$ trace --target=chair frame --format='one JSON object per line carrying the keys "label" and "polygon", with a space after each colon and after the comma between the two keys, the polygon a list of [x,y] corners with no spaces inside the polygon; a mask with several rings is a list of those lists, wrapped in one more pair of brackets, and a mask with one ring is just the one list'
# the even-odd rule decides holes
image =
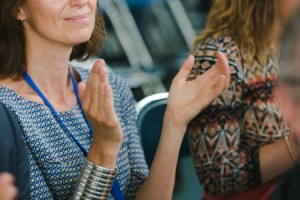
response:
{"label": "chair frame", "polygon": [[155,101],[167,100],[169,93],[167,92],[163,93],[156,94],[146,97],[137,103],[136,106],[137,113],[138,115],[142,112],[145,107],[151,103],[153,103]]}
{"label": "chair frame", "polygon": [[[152,108],[157,106],[158,105],[162,104],[161,100],[163,103],[167,104],[167,100],[169,93],[167,92],[165,93],[161,93],[152,95],[145,98],[141,100],[141,101],[136,104],[137,118],[137,124],[139,133],[141,133],[140,127],[141,127],[142,120],[146,114],[148,110],[152,109]],[[147,106],[150,104],[152,104],[152,106],[150,107]]]}

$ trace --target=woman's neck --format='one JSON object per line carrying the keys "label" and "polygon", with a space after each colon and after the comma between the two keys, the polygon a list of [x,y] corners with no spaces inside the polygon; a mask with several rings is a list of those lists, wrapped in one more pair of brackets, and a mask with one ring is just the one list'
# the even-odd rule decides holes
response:
{"label": "woman's neck", "polygon": [[69,76],[68,71],[69,61],[70,60],[66,59],[65,60],[56,58],[50,55],[48,51],[46,56],[39,57],[43,59],[36,58],[32,58],[39,55],[35,54],[35,56],[31,56],[31,58],[28,62],[27,67],[27,72],[42,92],[46,92],[52,95],[53,94],[65,93],[69,87],[70,85]]}
{"label": "woman's neck", "polygon": [[30,34],[32,38],[26,38],[27,66],[27,72],[39,88],[45,95],[55,99],[66,97],[72,88],[72,84],[69,78],[68,70],[69,64],[69,58],[73,47],[67,47],[62,45],[45,39],[38,36],[39,35]]}
{"label": "woman's neck", "polygon": [[[26,37],[26,48],[27,68],[27,72],[39,89],[45,95],[48,100],[57,111],[63,111],[68,110],[72,108],[77,104],[77,100],[74,94],[73,86],[68,73],[70,55],[72,51],[72,46],[63,45],[63,44],[54,42],[41,37],[33,32],[31,32],[30,37]],[[38,96],[28,84],[23,84],[21,94],[26,98],[34,99],[39,98]]]}

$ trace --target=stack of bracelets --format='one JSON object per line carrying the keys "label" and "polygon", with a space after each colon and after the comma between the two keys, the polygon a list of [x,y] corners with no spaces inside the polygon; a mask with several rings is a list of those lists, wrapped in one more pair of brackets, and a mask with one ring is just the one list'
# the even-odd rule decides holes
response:
{"label": "stack of bracelets", "polygon": [[111,191],[114,181],[115,178],[117,174],[117,170],[110,170],[97,165],[91,162],[86,159],[76,185],[75,191],[73,194],[73,199],[77,200],[82,199],[99,199],[104,200],[108,199],[108,197]]}

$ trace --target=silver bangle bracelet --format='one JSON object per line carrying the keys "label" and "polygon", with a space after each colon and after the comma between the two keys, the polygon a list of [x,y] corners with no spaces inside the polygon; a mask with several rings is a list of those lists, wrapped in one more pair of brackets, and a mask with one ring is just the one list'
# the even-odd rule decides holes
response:
{"label": "silver bangle bracelet", "polygon": [[97,188],[96,188],[92,186],[83,186],[80,184],[78,185],[78,189],[77,191],[79,195],[80,196],[81,196],[85,193],[92,194],[98,196],[108,196],[110,192],[110,190],[105,190],[107,191]]}
{"label": "silver bangle bracelet", "polygon": [[114,174],[114,176],[105,174],[97,171],[91,170],[93,169],[88,169],[84,167],[83,169],[83,173],[87,175],[89,175],[90,174],[95,176],[99,178],[99,179],[101,178],[109,181],[114,180],[115,176]]}
{"label": "silver bangle bracelet", "polygon": [[90,193],[98,196],[105,195],[107,195],[111,192],[108,190],[98,190],[94,188],[86,187],[81,186],[83,185],[79,185],[79,187],[78,187],[81,192],[83,192],[85,190]]}
{"label": "silver bangle bracelet", "polygon": [[88,188],[86,189],[92,190],[99,193],[110,193],[111,189],[110,187],[100,187],[96,185],[89,184],[85,184],[79,183],[78,185],[79,191],[83,192],[82,189]]}
{"label": "silver bangle bracelet", "polygon": [[110,183],[114,181],[114,179],[110,178],[111,179],[104,178],[106,177],[102,177],[89,173],[91,174],[87,174],[84,170],[81,175],[87,179],[90,179],[104,184],[106,183]]}
{"label": "silver bangle bracelet", "polygon": [[86,159],[83,166],[80,174],[78,179],[72,199],[80,200],[89,199],[89,200],[96,199],[107,199],[113,186],[114,180],[117,174],[117,170],[110,170],[103,167],[97,165],[91,162]]}
{"label": "silver bangle bracelet", "polygon": [[103,173],[107,175],[116,176],[117,172],[117,170],[110,170],[97,165],[93,163],[86,159],[87,165],[88,168],[92,168],[94,170],[92,171],[97,171]]}

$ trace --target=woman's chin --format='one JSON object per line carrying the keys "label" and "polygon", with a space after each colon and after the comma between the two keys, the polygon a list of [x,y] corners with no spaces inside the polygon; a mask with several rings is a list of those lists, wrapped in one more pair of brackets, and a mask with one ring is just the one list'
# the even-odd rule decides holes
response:
{"label": "woman's chin", "polygon": [[89,41],[91,36],[90,35],[88,36],[79,37],[72,39],[74,40],[71,40],[72,47],[73,46],[77,46],[78,45]]}

